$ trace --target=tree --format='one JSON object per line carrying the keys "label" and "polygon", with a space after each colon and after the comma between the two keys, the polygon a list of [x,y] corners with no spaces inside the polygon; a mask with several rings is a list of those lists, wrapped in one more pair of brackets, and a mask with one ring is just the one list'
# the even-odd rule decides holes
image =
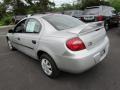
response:
{"label": "tree", "polygon": [[0,12],[7,11],[2,8],[4,5],[4,8],[6,8],[6,6],[10,6],[8,5],[13,6],[13,9],[15,10],[13,10],[15,14],[26,14],[30,12],[33,13],[37,13],[46,12],[50,10],[52,10],[52,8],[55,8],[55,3],[51,2],[48,0],[34,0],[34,3],[33,0],[25,0],[29,5],[29,6],[24,4],[21,0],[4,0],[3,4],[0,6],[1,8],[0,10],[3,10],[1,11]]}
{"label": "tree", "polygon": [[113,7],[118,11],[120,11],[120,0],[109,0],[111,6]]}
{"label": "tree", "polygon": [[96,6],[100,5],[100,1],[98,0],[82,0],[82,7],[84,8],[92,6]]}
{"label": "tree", "polygon": [[109,2],[104,0],[82,0],[82,7],[83,9],[87,7],[94,6],[105,5],[109,5]]}
{"label": "tree", "polygon": [[51,8],[55,8],[55,3],[53,2],[49,2],[49,7]]}
{"label": "tree", "polygon": [[32,11],[34,11],[34,13],[43,13],[48,11],[52,9],[53,8],[55,8],[55,3],[51,2],[48,0],[36,0],[38,1],[33,3],[32,0],[26,0],[26,2],[30,4],[29,9],[30,13]]}
{"label": "tree", "polygon": [[69,4],[62,4],[61,6],[63,10],[70,10],[74,8],[73,5]]}
{"label": "tree", "polygon": [[6,9],[4,5],[0,3],[0,20],[4,14],[6,10]]}

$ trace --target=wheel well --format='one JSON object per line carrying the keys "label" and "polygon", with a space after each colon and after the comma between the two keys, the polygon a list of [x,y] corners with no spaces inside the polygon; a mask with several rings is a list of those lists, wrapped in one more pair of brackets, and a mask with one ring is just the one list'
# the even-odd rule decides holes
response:
{"label": "wheel well", "polygon": [[45,53],[49,55],[49,54],[44,51],[41,50],[37,52],[37,56],[39,60],[40,58],[40,56]]}

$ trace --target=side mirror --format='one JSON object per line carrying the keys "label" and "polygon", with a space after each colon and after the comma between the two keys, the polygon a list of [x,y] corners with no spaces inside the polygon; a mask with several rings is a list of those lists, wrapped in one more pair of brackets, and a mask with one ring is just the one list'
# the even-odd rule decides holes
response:
{"label": "side mirror", "polygon": [[13,29],[11,29],[7,32],[10,33],[14,33]]}

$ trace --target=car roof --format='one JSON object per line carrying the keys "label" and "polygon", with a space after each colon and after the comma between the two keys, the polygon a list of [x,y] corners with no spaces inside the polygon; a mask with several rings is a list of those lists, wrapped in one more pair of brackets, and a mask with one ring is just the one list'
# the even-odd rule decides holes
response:
{"label": "car roof", "polygon": [[54,15],[63,15],[61,14],[51,13],[49,14],[38,14],[27,17],[30,18],[37,18],[37,19],[41,18],[45,16]]}

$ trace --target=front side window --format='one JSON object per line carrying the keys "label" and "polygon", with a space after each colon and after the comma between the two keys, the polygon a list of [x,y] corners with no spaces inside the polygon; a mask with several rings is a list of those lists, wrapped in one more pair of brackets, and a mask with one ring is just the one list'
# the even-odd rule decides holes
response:
{"label": "front side window", "polygon": [[39,23],[40,22],[34,19],[29,19],[26,25],[26,32],[29,33],[39,33],[41,28],[41,24]]}
{"label": "front side window", "polygon": [[48,22],[54,27],[58,30],[64,30],[77,27],[84,24],[83,22],[77,19],[70,16],[64,15],[46,15],[48,16],[44,16],[43,19],[44,19]]}
{"label": "front side window", "polygon": [[25,32],[25,27],[26,19],[22,21],[15,27],[14,32],[17,33],[21,33]]}

